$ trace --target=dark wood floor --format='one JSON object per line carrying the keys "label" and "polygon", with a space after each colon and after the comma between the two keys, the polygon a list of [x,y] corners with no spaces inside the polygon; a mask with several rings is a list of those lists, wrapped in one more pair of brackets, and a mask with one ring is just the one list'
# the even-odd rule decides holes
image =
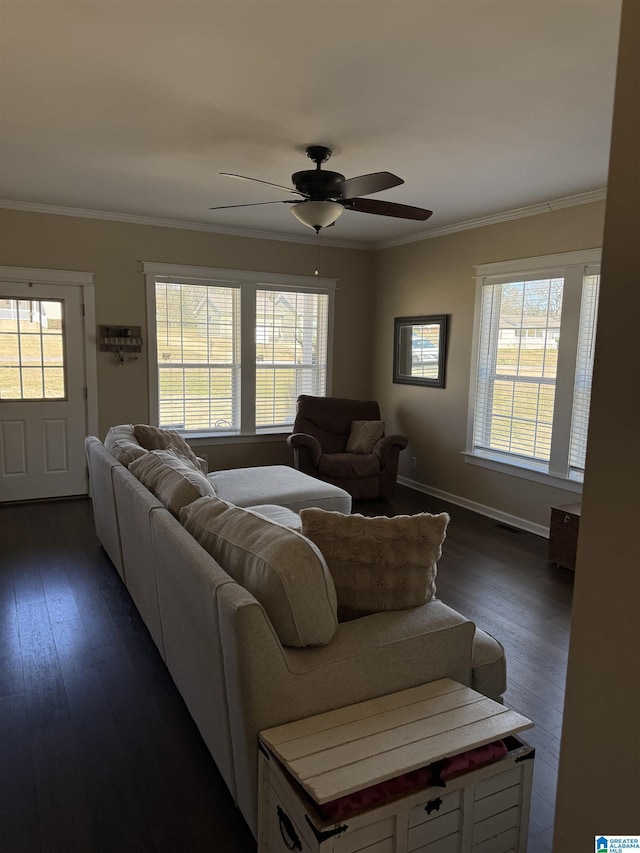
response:
{"label": "dark wood floor", "polygon": [[[90,501],[78,500],[0,506],[0,849],[2,853],[119,851],[255,853],[255,842],[232,800],[123,585],[95,537]],[[505,703],[531,718],[537,726],[525,736],[536,748],[529,853],[549,853],[551,842],[572,591],[572,574],[546,563],[546,540],[500,526],[481,516],[400,487],[393,501],[359,503],[353,508],[368,515],[448,511],[452,518],[439,567],[438,597],[499,638],[506,648],[510,673]]]}

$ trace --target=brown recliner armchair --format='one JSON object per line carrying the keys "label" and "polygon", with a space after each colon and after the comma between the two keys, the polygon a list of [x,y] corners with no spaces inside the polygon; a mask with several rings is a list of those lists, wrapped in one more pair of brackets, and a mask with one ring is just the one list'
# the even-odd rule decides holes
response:
{"label": "brown recliner armchair", "polygon": [[380,421],[380,413],[377,401],[364,401],[331,397],[319,397],[300,395],[297,402],[297,412],[293,427],[293,434],[287,437],[287,442],[294,452],[294,465],[300,471],[343,488],[355,498],[367,499],[390,496],[395,491],[399,454],[407,445],[407,437],[400,435],[382,436],[375,444],[370,452],[360,453],[346,452],[353,421]]}

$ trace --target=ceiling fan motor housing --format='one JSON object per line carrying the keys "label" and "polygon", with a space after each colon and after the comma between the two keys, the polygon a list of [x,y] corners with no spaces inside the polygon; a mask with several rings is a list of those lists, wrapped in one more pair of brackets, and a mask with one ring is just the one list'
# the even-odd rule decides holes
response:
{"label": "ceiling fan motor housing", "polygon": [[[311,145],[306,148],[307,157],[316,164],[316,168],[295,172],[291,177],[295,190],[255,178],[229,173],[220,173],[228,176],[270,185],[301,196],[302,200],[293,204],[291,211],[300,222],[316,230],[332,225],[344,209],[367,213],[420,221],[424,221],[432,215],[432,211],[424,209],[377,199],[360,198],[404,184],[404,180],[389,172],[379,172],[362,175],[346,180],[343,174],[321,169],[321,164],[326,162],[332,154],[332,149],[322,145]],[[242,207],[263,204],[280,203],[275,201],[223,206],[221,207]],[[213,210],[223,208],[209,208]]]}
{"label": "ceiling fan motor housing", "polygon": [[292,182],[298,191],[314,201],[324,201],[328,199],[340,197],[341,194],[337,188],[345,179],[344,175],[339,173],[326,170],[304,170],[292,174]]}

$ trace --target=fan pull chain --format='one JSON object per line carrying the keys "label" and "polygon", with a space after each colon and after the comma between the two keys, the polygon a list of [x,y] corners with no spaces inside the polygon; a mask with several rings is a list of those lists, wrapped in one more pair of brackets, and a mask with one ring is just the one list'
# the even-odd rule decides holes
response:
{"label": "fan pull chain", "polygon": [[319,274],[320,246],[320,240],[319,242],[320,234],[320,230],[319,227],[316,231],[316,262],[315,275],[318,276]]}

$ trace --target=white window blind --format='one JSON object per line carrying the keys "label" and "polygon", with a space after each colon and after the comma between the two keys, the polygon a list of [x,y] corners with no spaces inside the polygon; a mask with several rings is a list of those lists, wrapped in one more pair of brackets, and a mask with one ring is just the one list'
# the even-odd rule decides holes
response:
{"label": "white window blind", "polygon": [[582,480],[584,473],[599,284],[599,249],[582,252],[479,266],[476,324],[477,351],[471,383],[469,440],[467,453],[468,461],[500,463],[564,479]]}
{"label": "white window blind", "polygon": [[241,388],[240,359],[240,288],[232,286],[214,286],[173,282],[162,282],[155,285],[159,400],[159,426],[186,431],[217,430],[238,431],[240,426],[239,407]]}
{"label": "white window blind", "polygon": [[571,428],[570,451],[570,469],[578,475],[584,474],[594,358],[595,339],[600,277],[598,274],[586,274],[583,284],[576,364],[576,370]]}
{"label": "white window blind", "polygon": [[319,396],[325,395],[327,371],[328,298],[326,294],[259,289],[256,293],[256,428],[280,427],[292,424],[298,394],[304,394]]}
{"label": "white window blind", "polygon": [[287,430],[294,422],[298,394],[322,396],[330,392],[329,384],[335,280],[142,262],[148,288],[150,418],[161,426],[192,434],[252,434]]}
{"label": "white window blind", "polygon": [[532,464],[543,465],[549,462],[552,431],[563,284],[562,278],[555,277],[536,280],[489,284],[483,287],[482,298],[477,393],[474,427],[474,447],[480,451],[490,451],[528,459]]}

